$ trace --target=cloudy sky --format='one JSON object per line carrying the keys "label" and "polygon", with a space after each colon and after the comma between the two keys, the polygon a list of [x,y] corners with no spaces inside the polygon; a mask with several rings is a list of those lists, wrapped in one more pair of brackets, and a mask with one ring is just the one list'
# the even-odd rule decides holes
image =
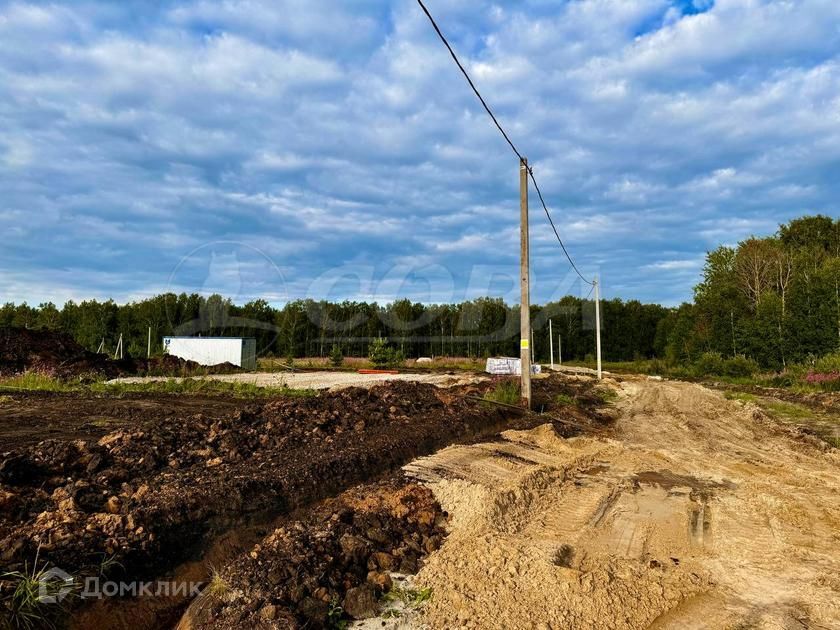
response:
{"label": "cloudy sky", "polygon": [[[453,301],[490,293],[516,303],[518,263],[518,162],[479,106],[414,0],[75,1],[0,4],[0,301],[56,301],[94,297],[129,301],[167,290],[221,291],[241,302],[261,295],[277,303],[300,297]],[[809,211],[838,216],[840,192],[840,4],[833,0],[519,0],[427,0],[428,5],[521,151],[527,155],[570,252],[586,275],[601,274],[605,296],[675,304],[690,297],[707,249],[774,231],[779,223]],[[535,301],[581,291],[532,195],[532,257]]]}

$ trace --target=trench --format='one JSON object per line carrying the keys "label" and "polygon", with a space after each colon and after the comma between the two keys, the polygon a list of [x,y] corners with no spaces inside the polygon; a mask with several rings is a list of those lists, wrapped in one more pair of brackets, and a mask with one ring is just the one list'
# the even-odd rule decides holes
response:
{"label": "trench", "polygon": [[[374,462],[344,461],[344,468],[353,470],[349,475],[338,475],[342,481],[322,479],[317,486],[309,486],[298,496],[277,496],[274,492],[248,498],[251,504],[262,504],[259,510],[226,514],[178,532],[166,545],[173,558],[179,558],[176,564],[169,566],[164,562],[160,569],[151,573],[123,576],[114,580],[129,582],[139,579],[149,582],[207,582],[213,567],[220,567],[251,548],[287,520],[300,517],[326,499],[333,497],[353,486],[397,474],[401,467],[412,460],[450,445],[484,441],[509,428],[531,428],[549,421],[536,415],[523,417],[519,412],[494,410],[488,411],[488,421],[467,434],[456,435],[444,433],[437,438],[429,437],[398,453],[380,453]],[[174,596],[104,598],[85,601],[72,611],[69,626],[70,630],[137,628],[162,630],[175,628],[194,597],[187,593]]]}

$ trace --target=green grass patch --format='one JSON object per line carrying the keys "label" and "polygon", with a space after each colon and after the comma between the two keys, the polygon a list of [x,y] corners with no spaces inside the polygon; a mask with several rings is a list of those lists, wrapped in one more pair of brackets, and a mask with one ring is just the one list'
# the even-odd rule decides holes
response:
{"label": "green grass patch", "polygon": [[618,396],[617,392],[611,389],[605,388],[597,388],[593,393],[602,403],[607,404],[611,403],[617,400]]}
{"label": "green grass patch", "polygon": [[37,570],[38,561],[36,556],[35,565],[31,571],[27,568],[23,571],[6,572],[0,575],[0,626],[25,630],[44,629],[52,629],[57,627],[56,620],[66,609],[67,598],[76,594],[79,585],[72,581],[66,582],[58,576],[51,573],[46,564]]}
{"label": "green grass patch", "polygon": [[800,405],[779,401],[764,400],[759,403],[765,409],[775,415],[787,420],[800,420],[813,418],[814,414],[808,409]]}
{"label": "green grass patch", "polygon": [[728,391],[723,394],[726,399],[755,404],[779,419],[788,420],[805,420],[814,418],[815,414],[806,407],[797,404],[760,397],[751,393],[736,391]]}
{"label": "green grass patch", "polygon": [[729,400],[734,400],[744,402],[757,403],[758,397],[753,394],[748,393],[744,392],[732,391],[727,391],[724,393],[724,397]]}
{"label": "green grass patch", "polygon": [[309,389],[295,389],[283,386],[275,387],[260,387],[253,383],[223,381],[207,378],[171,378],[163,380],[133,383],[122,382],[109,384],[102,380],[90,382],[63,380],[35,373],[26,373],[18,376],[0,379],[0,392],[31,391],[78,392],[117,397],[135,393],[188,395],[224,395],[241,398],[282,397],[303,397],[316,396],[318,391]]}
{"label": "green grass patch", "polygon": [[565,406],[575,405],[576,403],[575,398],[567,394],[561,393],[555,396],[555,402],[560,405]]}
{"label": "green grass patch", "polygon": [[206,594],[214,599],[221,600],[231,591],[231,587],[229,583],[214,566],[210,566],[210,579],[205,589]]}
{"label": "green grass patch", "polygon": [[503,380],[496,384],[494,388],[485,393],[483,398],[488,401],[512,405],[518,405],[521,400],[520,388],[517,380]]}
{"label": "green grass patch", "polygon": [[0,391],[6,390],[9,391],[17,390],[30,391],[50,391],[59,392],[74,391],[78,389],[77,385],[48,376],[32,372],[28,372],[20,375],[0,379]]}
{"label": "green grass patch", "polygon": [[136,383],[115,383],[107,384],[103,382],[92,384],[90,388],[92,392],[117,395],[140,393],[187,395],[227,395],[240,398],[280,397],[307,397],[316,396],[318,391],[310,389],[295,389],[283,386],[277,387],[263,387],[252,383],[223,381],[211,379],[185,378]]}
{"label": "green grass patch", "polygon": [[431,600],[433,592],[430,587],[417,589],[411,588],[403,588],[395,587],[383,597],[383,601],[388,602],[402,602],[407,608],[417,608]]}

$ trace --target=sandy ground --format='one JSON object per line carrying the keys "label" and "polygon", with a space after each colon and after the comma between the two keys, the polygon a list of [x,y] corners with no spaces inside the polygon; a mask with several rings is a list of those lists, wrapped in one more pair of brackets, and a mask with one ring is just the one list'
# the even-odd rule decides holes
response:
{"label": "sandy ground", "polygon": [[[360,374],[353,372],[343,372],[323,371],[321,372],[291,372],[251,373],[203,376],[194,378],[233,382],[249,383],[262,387],[287,387],[297,389],[323,389],[336,390],[354,386],[369,387],[393,380],[428,383],[441,387],[447,387],[478,382],[488,377],[471,374]],[[172,380],[180,381],[182,378],[160,377],[128,377],[106,381],[110,384],[121,383],[139,383]]]}
{"label": "sandy ground", "polygon": [[816,441],[800,438],[766,418],[757,408],[724,399],[722,395],[695,384],[636,379],[621,384],[615,437],[559,439],[548,425],[526,432],[507,431],[502,442],[451,447],[406,466],[407,473],[428,483],[445,509],[452,513],[452,530],[443,547],[429,557],[416,582],[434,588],[434,596],[417,623],[436,628],[840,628],[840,454]]}

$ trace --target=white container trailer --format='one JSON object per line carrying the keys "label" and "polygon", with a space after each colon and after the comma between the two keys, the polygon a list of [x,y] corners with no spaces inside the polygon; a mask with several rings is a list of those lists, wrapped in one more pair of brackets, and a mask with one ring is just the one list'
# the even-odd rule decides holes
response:
{"label": "white container trailer", "polygon": [[188,337],[174,336],[163,338],[164,351],[169,354],[183,359],[193,361],[205,366],[212,366],[227,362],[245,369],[252,370],[256,368],[256,340],[252,338],[226,337]]}

